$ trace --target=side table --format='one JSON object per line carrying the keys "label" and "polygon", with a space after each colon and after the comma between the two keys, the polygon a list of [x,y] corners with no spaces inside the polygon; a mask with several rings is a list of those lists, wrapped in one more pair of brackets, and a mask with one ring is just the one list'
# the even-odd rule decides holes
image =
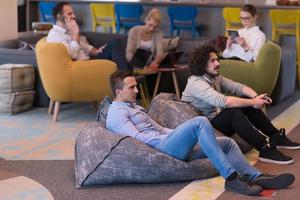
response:
{"label": "side table", "polygon": [[187,70],[188,68],[188,66],[184,65],[175,65],[174,67],[170,68],[157,68],[157,72],[158,74],[155,85],[153,96],[154,98],[157,94],[157,93],[161,78],[163,72],[171,72],[174,86],[176,95],[179,100],[180,98],[180,92],[177,78],[176,73],[176,71],[180,71]]}

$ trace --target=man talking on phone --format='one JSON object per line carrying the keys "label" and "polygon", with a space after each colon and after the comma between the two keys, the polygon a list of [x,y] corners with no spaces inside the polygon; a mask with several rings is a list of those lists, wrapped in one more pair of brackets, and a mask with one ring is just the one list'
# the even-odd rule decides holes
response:
{"label": "man talking on phone", "polygon": [[53,9],[53,16],[57,22],[50,31],[47,37],[47,42],[56,42],[63,43],[66,47],[70,55],[73,60],[78,60],[99,59],[107,59],[111,60],[116,63],[119,69],[127,70],[131,68],[125,57],[125,52],[120,43],[117,39],[97,48],[89,44],[85,36],[80,35],[79,27],[76,21],[76,17],[72,7],[70,3],[66,2],[59,2]]}

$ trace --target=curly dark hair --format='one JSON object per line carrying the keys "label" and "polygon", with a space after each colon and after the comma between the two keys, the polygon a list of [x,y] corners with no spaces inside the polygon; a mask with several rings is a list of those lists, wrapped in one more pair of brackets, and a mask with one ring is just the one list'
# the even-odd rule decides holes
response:
{"label": "curly dark hair", "polygon": [[219,50],[211,43],[204,43],[194,50],[190,55],[189,63],[190,71],[192,75],[200,76],[204,74],[206,71],[206,70],[210,56],[210,53],[214,52],[215,53],[218,55]]}

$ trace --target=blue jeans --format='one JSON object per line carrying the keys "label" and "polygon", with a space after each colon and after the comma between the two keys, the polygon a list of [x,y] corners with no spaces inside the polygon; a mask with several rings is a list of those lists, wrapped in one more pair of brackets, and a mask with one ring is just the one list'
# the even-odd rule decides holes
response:
{"label": "blue jeans", "polygon": [[208,119],[200,116],[192,119],[182,124],[176,128],[173,132],[168,135],[168,137],[161,141],[158,149],[163,152],[176,158],[182,160],[186,160],[194,147],[198,142],[200,146],[200,150],[194,157],[194,159],[199,159],[208,157],[219,172],[225,179],[231,175],[232,173],[237,172],[240,174],[247,174],[251,176],[251,180],[262,174],[262,173],[250,165],[245,159],[243,155],[235,141],[227,137],[216,138],[213,127],[211,125]]}

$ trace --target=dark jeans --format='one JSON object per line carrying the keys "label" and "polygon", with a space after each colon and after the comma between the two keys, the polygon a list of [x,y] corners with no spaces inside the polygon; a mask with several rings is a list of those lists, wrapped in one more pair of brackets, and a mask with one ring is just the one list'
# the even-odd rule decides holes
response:
{"label": "dark jeans", "polygon": [[125,56],[125,51],[123,47],[122,46],[121,40],[117,39],[107,43],[107,45],[103,50],[103,52],[95,56],[90,57],[93,59],[106,59],[111,60],[116,63],[119,70],[132,70],[132,68],[128,62]]}
{"label": "dark jeans", "polygon": [[[270,137],[275,134],[279,132],[272,124],[262,111],[258,109],[254,109],[253,107],[247,107],[243,108],[229,108],[225,109],[212,119],[211,123],[213,127],[227,136],[230,137],[236,132],[240,137],[253,146],[259,151],[267,144],[266,137],[263,134],[267,136]],[[263,133],[262,135],[259,131]]]}

